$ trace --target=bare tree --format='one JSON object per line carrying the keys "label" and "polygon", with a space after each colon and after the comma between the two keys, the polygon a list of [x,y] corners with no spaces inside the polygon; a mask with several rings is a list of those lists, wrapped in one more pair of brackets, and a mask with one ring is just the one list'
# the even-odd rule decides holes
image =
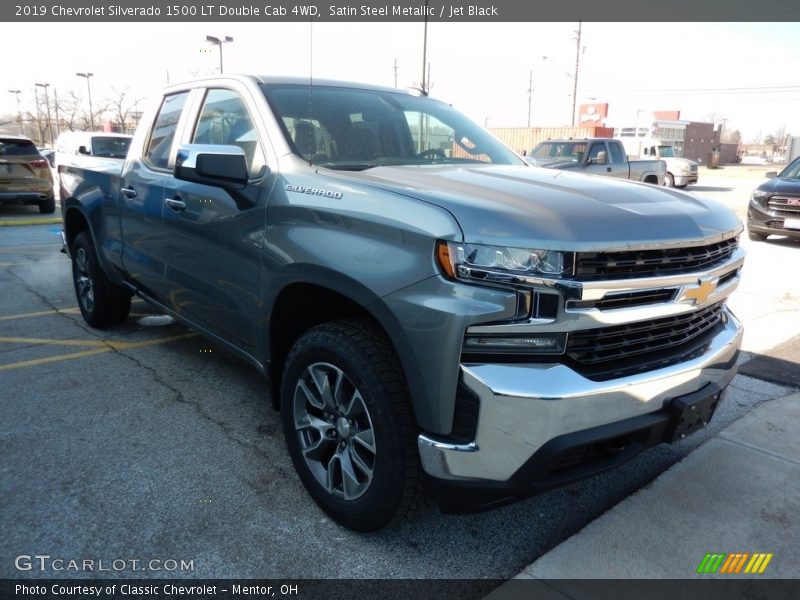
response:
{"label": "bare tree", "polygon": [[128,128],[127,125],[130,116],[139,116],[133,114],[137,107],[142,98],[130,95],[130,88],[126,88],[119,90],[112,86],[112,90],[115,95],[107,100],[111,107],[112,117],[112,125],[122,133],[126,133]]}
{"label": "bare tree", "polygon": [[61,121],[64,127],[75,132],[78,127],[78,123],[81,101],[81,96],[71,89],[64,100],[59,102],[59,109]]}

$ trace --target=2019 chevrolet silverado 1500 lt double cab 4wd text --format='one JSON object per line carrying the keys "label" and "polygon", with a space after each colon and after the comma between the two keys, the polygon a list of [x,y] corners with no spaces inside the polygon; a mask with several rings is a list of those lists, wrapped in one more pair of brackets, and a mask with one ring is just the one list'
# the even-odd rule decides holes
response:
{"label": "2019 chevrolet silverado 1500 lt double cab 4wd text", "polygon": [[331,82],[226,75],[168,88],[136,133],[124,165],[97,170],[66,169],[61,175],[65,246],[72,260],[75,287],[82,315],[92,327],[108,327],[125,320],[134,293],[238,355],[269,376],[292,462],[310,495],[338,522],[362,531],[379,529],[409,509],[424,477],[448,510],[490,506],[616,466],[650,445],[677,440],[709,420],[733,374],[743,329],[724,303],[738,283],[744,254],[738,243],[742,223],[722,205],[654,186],[534,168],[444,102],[398,90]]}

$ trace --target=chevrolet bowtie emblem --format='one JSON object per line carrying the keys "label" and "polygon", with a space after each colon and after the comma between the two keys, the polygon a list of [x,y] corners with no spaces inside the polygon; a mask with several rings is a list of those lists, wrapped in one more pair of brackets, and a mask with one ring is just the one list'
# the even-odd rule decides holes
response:
{"label": "chevrolet bowtie emblem", "polygon": [[697,305],[705,303],[710,295],[716,290],[718,282],[717,276],[712,278],[700,278],[697,282],[697,287],[685,287],[681,300],[694,300],[694,304]]}

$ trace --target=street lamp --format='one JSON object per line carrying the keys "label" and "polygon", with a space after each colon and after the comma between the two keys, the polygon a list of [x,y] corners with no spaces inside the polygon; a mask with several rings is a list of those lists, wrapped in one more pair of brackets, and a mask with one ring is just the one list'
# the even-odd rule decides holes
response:
{"label": "street lamp", "polygon": [[94,130],[93,112],[92,107],[91,96],[90,79],[94,74],[90,72],[84,73],[76,73],[76,76],[82,77],[86,79],[87,84],[88,100],[89,106],[90,126],[90,130]]}
{"label": "street lamp", "polygon": [[220,74],[224,73],[223,72],[223,52],[222,47],[224,43],[230,43],[234,41],[234,38],[230,36],[226,36],[222,39],[214,36],[206,35],[206,41],[213,44],[217,45],[219,48],[219,52]]}
{"label": "street lamp", "polygon": [[8,90],[9,93],[15,93],[18,112],[18,116],[20,132],[21,135],[24,135],[23,125],[22,120],[20,104],[19,95],[21,92],[21,90]]}
{"label": "street lamp", "polygon": [[35,86],[44,88],[45,94],[45,98],[47,110],[48,128],[51,146],[51,148],[54,144],[52,124],[50,109],[49,100],[48,90],[46,89],[51,85],[48,83],[35,83]]}

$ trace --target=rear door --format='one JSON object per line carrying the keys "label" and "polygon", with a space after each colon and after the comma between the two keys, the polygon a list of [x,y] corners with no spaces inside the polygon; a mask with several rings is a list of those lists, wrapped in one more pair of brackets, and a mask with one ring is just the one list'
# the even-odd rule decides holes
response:
{"label": "rear door", "polygon": [[191,92],[183,91],[164,96],[141,156],[133,157],[126,163],[121,179],[119,201],[119,218],[123,236],[123,266],[144,290],[158,300],[165,303],[168,291],[165,278],[167,245],[169,233],[163,220],[165,187],[172,179],[171,169],[174,164],[175,148],[180,138],[179,133],[185,125],[185,108]]}
{"label": "rear door", "polygon": [[218,187],[168,178],[165,188],[163,221],[166,233],[166,278],[169,290],[167,296],[169,308],[252,354],[256,351],[256,321],[258,317],[260,250],[264,238],[267,200],[274,178],[266,169],[265,145],[256,126],[255,108],[246,90],[234,87],[213,87],[205,91],[200,108],[187,126],[183,141],[196,144],[235,145],[245,150],[251,181],[242,194],[236,197]]}

